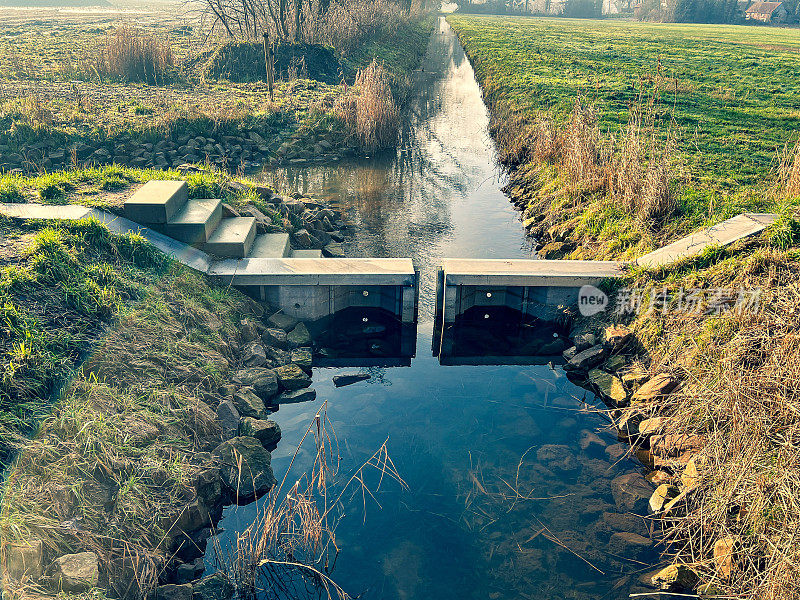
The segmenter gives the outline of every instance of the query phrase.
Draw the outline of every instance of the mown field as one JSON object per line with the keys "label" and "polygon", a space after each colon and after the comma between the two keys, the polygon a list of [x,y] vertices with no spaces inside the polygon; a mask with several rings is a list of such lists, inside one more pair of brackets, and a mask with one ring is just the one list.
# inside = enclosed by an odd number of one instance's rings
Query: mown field
{"label": "mown field", "polygon": [[657,126],[662,136],[669,128],[676,139],[678,194],[686,227],[693,228],[708,220],[718,220],[745,209],[764,210],[775,207],[775,201],[764,192],[775,183],[779,151],[797,140],[800,121],[800,29],[719,25],[675,24],[453,15],[448,18],[466,49],[493,113],[531,118],[543,112],[563,124],[579,96],[597,110],[601,132],[618,136],[628,120],[630,107],[653,103]]}

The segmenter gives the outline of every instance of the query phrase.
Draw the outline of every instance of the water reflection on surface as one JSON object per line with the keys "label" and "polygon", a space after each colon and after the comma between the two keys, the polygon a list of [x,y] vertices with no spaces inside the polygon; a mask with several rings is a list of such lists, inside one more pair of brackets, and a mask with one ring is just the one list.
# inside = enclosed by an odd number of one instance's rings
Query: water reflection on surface
{"label": "water reflection on surface", "polygon": [[[512,341],[538,353],[561,329],[537,330],[518,318],[521,334],[497,326],[455,333],[451,364],[469,362],[473,364],[442,367],[432,351],[434,271],[440,257],[508,258],[529,256],[530,249],[517,215],[501,192],[487,127],[488,119],[470,66],[447,24],[439,24],[420,78],[419,94],[398,155],[341,166],[278,170],[264,177],[282,179],[303,192],[335,199],[357,228],[347,250],[350,256],[411,256],[424,275],[420,292],[420,321],[410,368],[316,367],[312,376],[320,401],[283,407],[273,416],[284,433],[272,460],[276,474],[284,473],[307,425],[325,399],[338,437],[344,464],[355,469],[389,437],[389,451],[409,490],[385,482],[363,515],[361,495],[349,502],[336,534],[340,552],[333,575],[348,593],[368,599],[391,600],[625,598],[653,556],[647,522],[629,512],[635,508],[611,481],[622,475],[637,473],[637,466],[622,457],[625,448],[609,433],[592,397],[569,381],[561,369],[547,364],[481,364],[481,357],[499,356],[495,363],[514,363]],[[255,505],[226,509],[222,547],[254,520]],[[350,345],[352,365],[361,365],[355,355],[384,351],[392,345],[374,347],[378,330],[369,330]],[[317,350],[347,343],[355,320],[321,341]],[[332,376],[368,371],[370,380],[337,389]],[[309,463],[310,453],[302,448],[288,479],[292,482]]]}
{"label": "water reflection on surface", "polygon": [[531,257],[532,247],[520,224],[519,216],[501,190],[503,180],[495,160],[494,147],[488,132],[489,117],[471,67],[449,26],[442,20],[431,39],[426,57],[416,78],[416,91],[408,119],[402,130],[400,147],[396,153],[332,166],[288,167],[263,171],[262,178],[282,188],[328,199],[339,205],[354,228],[354,236],[345,244],[348,256],[391,257],[412,257],[416,268],[421,271],[420,310],[423,317],[432,315],[435,268],[443,257],[500,258]]}

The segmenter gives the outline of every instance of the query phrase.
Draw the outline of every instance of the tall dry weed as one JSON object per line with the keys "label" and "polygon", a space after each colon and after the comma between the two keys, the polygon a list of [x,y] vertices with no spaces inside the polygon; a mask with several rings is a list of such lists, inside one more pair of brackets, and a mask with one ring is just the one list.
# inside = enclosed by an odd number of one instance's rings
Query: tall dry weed
{"label": "tall dry weed", "polygon": [[[532,120],[519,115],[495,117],[492,123],[492,133],[499,147],[500,161],[507,167],[513,168],[529,163],[535,165],[556,165],[567,181],[567,190],[607,194],[620,201],[625,210],[634,215],[637,222],[649,228],[674,214],[679,207],[674,191],[674,183],[677,178],[677,149],[674,126],[670,124],[665,133],[658,121],[656,104],[651,101],[645,102],[641,100],[630,108],[629,121],[618,135],[601,130],[595,107],[579,96],[565,121],[559,125],[549,115],[539,114]],[[798,166],[798,181],[800,186],[800,166]]]}
{"label": "tall dry weed", "polygon": [[789,144],[785,145],[779,155],[779,159],[777,185],[779,192],[791,197],[800,196],[800,140],[790,148]]}
{"label": "tall dry weed", "polygon": [[347,96],[337,103],[336,111],[352,129],[362,150],[372,152],[390,147],[397,141],[400,124],[400,112],[394,100],[390,84],[389,72],[374,59],[368,67],[358,71],[354,85]]}
{"label": "tall dry weed", "polygon": [[600,128],[596,112],[593,106],[588,104],[579,97],[575,102],[570,115],[565,124],[562,134],[562,168],[573,182],[580,184],[594,181],[598,175],[602,157]]}
{"label": "tall dry weed", "polygon": [[118,29],[107,37],[96,64],[96,69],[100,74],[123,81],[142,82],[155,85],[166,83],[171,77],[175,64],[175,59],[169,43],[139,29],[125,26]]}
{"label": "tall dry weed", "polygon": [[644,103],[640,102],[631,107],[628,121],[618,142],[613,140],[614,152],[608,168],[610,193],[621,201],[626,210],[635,215],[637,222],[650,228],[676,213],[679,207],[672,183],[677,179],[676,166],[676,144],[673,127],[669,126],[663,136],[657,120],[656,107],[652,102]]}

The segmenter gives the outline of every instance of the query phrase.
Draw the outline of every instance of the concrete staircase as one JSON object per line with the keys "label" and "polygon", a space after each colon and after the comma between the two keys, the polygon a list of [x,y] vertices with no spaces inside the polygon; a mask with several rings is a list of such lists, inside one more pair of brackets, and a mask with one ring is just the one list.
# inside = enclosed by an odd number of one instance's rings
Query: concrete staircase
{"label": "concrete staircase", "polygon": [[125,202],[124,210],[127,218],[187,244],[197,247],[212,255],[227,258],[280,258],[293,256],[288,234],[284,233],[266,234],[257,234],[255,217],[222,217],[222,201],[218,199],[189,199],[186,181],[149,181]]}

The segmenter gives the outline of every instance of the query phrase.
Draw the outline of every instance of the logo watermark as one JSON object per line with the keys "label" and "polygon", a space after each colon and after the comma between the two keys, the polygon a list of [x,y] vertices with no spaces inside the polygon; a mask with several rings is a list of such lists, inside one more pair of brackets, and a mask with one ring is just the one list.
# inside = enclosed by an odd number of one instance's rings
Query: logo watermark
{"label": "logo watermark", "polygon": [[609,298],[603,291],[591,285],[585,285],[580,288],[578,296],[578,306],[580,314],[587,317],[597,314],[605,310],[609,304]]}

